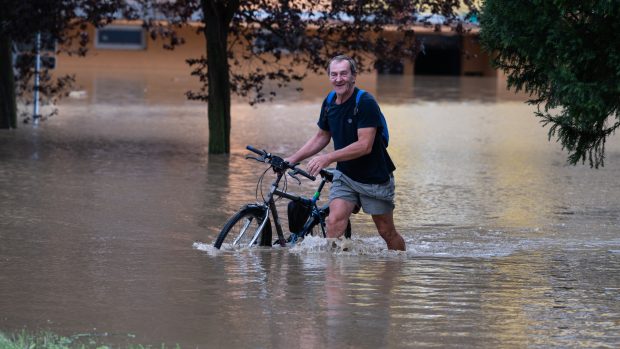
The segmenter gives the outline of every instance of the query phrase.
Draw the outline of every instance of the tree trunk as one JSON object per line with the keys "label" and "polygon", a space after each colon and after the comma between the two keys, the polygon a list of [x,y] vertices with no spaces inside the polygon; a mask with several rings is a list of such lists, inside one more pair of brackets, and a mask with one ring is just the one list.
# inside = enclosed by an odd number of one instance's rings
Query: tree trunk
{"label": "tree trunk", "polygon": [[5,129],[16,128],[17,124],[17,113],[16,106],[15,85],[12,61],[11,39],[7,36],[0,33],[0,129]]}
{"label": "tree trunk", "polygon": [[230,22],[239,5],[238,1],[202,0],[202,8],[204,16],[205,26],[204,32],[207,45],[208,83],[208,110],[209,132],[209,154],[230,153],[230,135],[231,123],[230,106],[231,102],[228,57],[228,35]]}

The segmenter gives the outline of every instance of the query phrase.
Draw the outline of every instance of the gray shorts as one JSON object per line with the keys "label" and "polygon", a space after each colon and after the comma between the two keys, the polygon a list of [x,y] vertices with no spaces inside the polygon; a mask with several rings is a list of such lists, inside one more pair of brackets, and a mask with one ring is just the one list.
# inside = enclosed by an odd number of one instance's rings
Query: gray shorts
{"label": "gray shorts", "polygon": [[395,184],[393,175],[390,175],[390,180],[381,184],[368,184],[357,182],[337,170],[333,170],[334,178],[330,189],[329,198],[330,202],[337,198],[343,199],[354,203],[362,208],[366,214],[378,215],[391,212],[394,208]]}

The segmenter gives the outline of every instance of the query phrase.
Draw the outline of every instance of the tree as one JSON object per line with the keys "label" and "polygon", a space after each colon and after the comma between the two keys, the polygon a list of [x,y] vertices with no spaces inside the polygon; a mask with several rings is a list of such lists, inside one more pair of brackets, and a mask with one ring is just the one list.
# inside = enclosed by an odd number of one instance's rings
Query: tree
{"label": "tree", "polygon": [[529,93],[532,98],[527,102],[538,107],[537,115],[544,126],[550,125],[548,133],[549,140],[555,137],[569,153],[568,162],[574,165],[587,159],[591,167],[604,166],[605,141],[620,125],[620,38],[617,34],[620,30],[620,2],[605,0],[580,1],[576,0],[536,0],[522,1],[500,0],[485,0],[481,13],[481,41],[487,50],[495,54],[492,64],[508,73],[508,86]]}
{"label": "tree", "polygon": [[[155,2],[143,1],[143,5],[152,7],[165,16],[166,24],[149,19],[146,24],[154,37],[160,35],[168,38],[167,45],[170,49],[184,41],[174,34],[174,28],[192,21],[200,21],[204,25],[200,28],[206,40],[206,51],[204,56],[187,60],[194,70],[192,74],[198,76],[204,86],[198,91],[188,92],[188,98],[208,102],[209,134],[209,153],[228,153],[230,149],[230,110],[231,92],[248,98],[251,104],[274,99],[277,89],[304,78],[310,72],[322,72],[329,58],[340,53],[350,54],[359,63],[361,71],[372,69],[374,62],[393,62],[414,58],[419,48],[414,35],[413,25],[420,23],[419,13],[444,14],[450,23],[459,22],[455,12],[465,6],[473,7],[471,0],[361,0],[353,1],[338,0],[326,1],[258,0],[179,0],[168,2]],[[457,30],[462,30],[462,26],[456,25]]]}
{"label": "tree", "polygon": [[[87,22],[97,26],[108,23],[118,16],[132,18],[136,16],[136,12],[134,8],[121,0],[107,0],[101,1],[93,0],[37,1],[3,0],[0,5],[0,128],[17,128],[17,107],[16,97],[25,96],[32,87],[32,79],[34,66],[33,62],[35,50],[34,40],[37,33],[43,33],[51,40],[58,42],[58,46],[70,54],[84,55],[86,51],[85,47],[89,39],[85,31]],[[48,68],[44,67],[41,73],[41,84],[38,91],[46,98],[52,99],[61,95],[74,80],[72,76],[64,76],[52,78]],[[13,61],[13,49],[16,43],[32,47],[16,65],[17,78],[14,74]],[[71,44],[77,41],[77,45]]]}
{"label": "tree", "polygon": [[17,116],[14,78],[12,62],[11,44],[11,40],[4,35],[0,34],[0,128],[15,128]]}

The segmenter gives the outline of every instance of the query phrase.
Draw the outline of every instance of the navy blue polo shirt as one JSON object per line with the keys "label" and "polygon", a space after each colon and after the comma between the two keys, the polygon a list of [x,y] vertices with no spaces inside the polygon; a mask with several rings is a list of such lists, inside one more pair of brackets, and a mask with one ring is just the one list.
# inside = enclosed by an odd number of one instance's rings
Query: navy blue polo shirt
{"label": "navy blue polo shirt", "polygon": [[379,184],[387,182],[391,173],[396,169],[381,138],[382,126],[379,105],[371,94],[367,92],[362,95],[359,102],[357,114],[354,113],[355,107],[355,97],[359,89],[355,88],[351,97],[341,105],[336,104],[336,97],[327,105],[327,98],[323,103],[319,120],[317,124],[323,130],[330,132],[334,143],[334,149],[339,150],[357,141],[357,132],[359,128],[375,127],[377,129],[371,153],[356,159],[338,162],[337,169],[355,181],[368,184]]}

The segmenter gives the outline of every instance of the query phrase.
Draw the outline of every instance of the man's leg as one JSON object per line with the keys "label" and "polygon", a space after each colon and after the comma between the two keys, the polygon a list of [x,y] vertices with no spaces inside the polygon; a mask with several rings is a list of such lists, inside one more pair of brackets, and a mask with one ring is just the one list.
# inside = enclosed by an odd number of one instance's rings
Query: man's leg
{"label": "man's leg", "polygon": [[398,250],[405,251],[406,249],[405,242],[403,238],[396,230],[393,220],[393,211],[383,214],[376,215],[372,215],[373,220],[381,237],[386,241],[388,249],[393,250]]}
{"label": "man's leg", "polygon": [[330,210],[329,215],[327,218],[327,238],[337,238],[343,235],[347,227],[348,220],[356,204],[344,199],[336,198],[330,201],[329,208]]}

